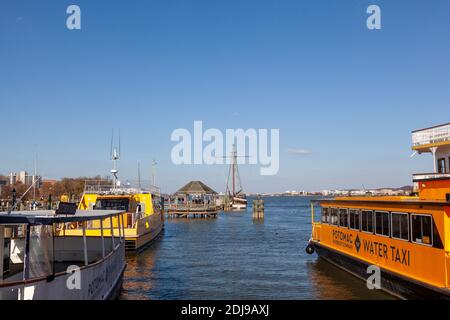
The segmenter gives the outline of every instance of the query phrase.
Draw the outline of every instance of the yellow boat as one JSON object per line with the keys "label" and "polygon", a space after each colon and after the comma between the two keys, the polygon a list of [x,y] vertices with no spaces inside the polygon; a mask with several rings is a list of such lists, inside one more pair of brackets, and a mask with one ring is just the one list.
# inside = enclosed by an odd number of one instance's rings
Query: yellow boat
{"label": "yellow boat", "polygon": [[[148,190],[137,188],[126,188],[118,187],[114,188],[110,181],[86,181],[85,191],[78,206],[79,210],[122,210],[127,212],[123,214],[124,227],[125,245],[126,251],[133,251],[141,249],[157,237],[163,229],[164,221],[162,199],[158,188],[152,187]],[[66,235],[78,235],[79,230],[65,230]],[[119,234],[118,221],[113,220],[114,233]],[[87,236],[100,236],[100,234],[91,228]]]}
{"label": "yellow boat", "polygon": [[[111,160],[113,161],[112,180],[102,180],[86,181],[84,192],[78,207],[79,210],[116,210],[125,211],[122,217],[123,221],[125,241],[125,247],[127,251],[134,251],[139,250],[150,243],[160,234],[163,229],[164,223],[164,205],[161,197],[159,188],[151,186],[147,189],[141,188],[141,184],[134,188],[127,184],[123,187],[118,179],[117,160],[120,160],[120,130],[119,133],[119,148],[113,148],[114,130],[111,140]],[[90,225],[87,231],[87,236],[97,237],[101,236],[100,231],[104,227],[110,228],[112,222],[114,235],[120,235],[120,222],[117,218],[105,223],[108,224],[104,226],[96,225]],[[80,229],[75,229],[64,230],[65,236],[80,236]]]}
{"label": "yellow boat", "polygon": [[[312,236],[307,248],[308,253],[316,252],[322,258],[367,282],[371,290],[374,286],[398,297],[408,299],[422,298],[429,299],[450,299],[450,123],[438,126],[413,131],[413,149],[415,153],[432,153],[434,173],[414,174],[413,179],[416,196],[378,197],[371,196],[361,197],[341,197],[319,200],[321,215],[320,221],[316,221],[314,215],[314,202],[312,206]],[[379,282],[373,277],[378,270]]]}

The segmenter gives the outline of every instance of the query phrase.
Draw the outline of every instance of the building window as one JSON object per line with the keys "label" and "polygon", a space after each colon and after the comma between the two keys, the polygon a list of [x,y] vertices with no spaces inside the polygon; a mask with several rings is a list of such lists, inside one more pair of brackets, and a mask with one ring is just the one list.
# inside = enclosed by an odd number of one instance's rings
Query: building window
{"label": "building window", "polygon": [[421,215],[411,214],[412,237],[412,241],[416,243],[428,245],[432,245],[433,242],[432,235],[433,226],[432,221],[432,215]]}
{"label": "building window", "polygon": [[348,209],[339,209],[339,226],[344,227],[348,227]]}
{"label": "building window", "polygon": [[445,173],[446,171],[446,163],[445,158],[439,158],[437,161],[438,173]]}
{"label": "building window", "polygon": [[400,213],[392,212],[391,214],[392,224],[391,222],[392,228],[392,237],[398,239],[405,240],[409,241],[409,229],[408,214],[406,213]]}
{"label": "building window", "polygon": [[329,223],[329,209],[327,208],[321,208],[322,215],[321,213],[321,219],[322,223]]}
{"label": "building window", "polygon": [[390,223],[389,218],[389,214],[388,212],[376,211],[375,214],[375,232],[377,235],[388,236],[390,235],[390,229],[389,227]]}
{"label": "building window", "polygon": [[361,213],[361,227],[362,231],[370,233],[373,233],[373,211],[366,210],[362,210]]}
{"label": "building window", "polygon": [[355,209],[350,209],[349,212],[349,223],[350,229],[359,230],[360,230],[360,211]]}

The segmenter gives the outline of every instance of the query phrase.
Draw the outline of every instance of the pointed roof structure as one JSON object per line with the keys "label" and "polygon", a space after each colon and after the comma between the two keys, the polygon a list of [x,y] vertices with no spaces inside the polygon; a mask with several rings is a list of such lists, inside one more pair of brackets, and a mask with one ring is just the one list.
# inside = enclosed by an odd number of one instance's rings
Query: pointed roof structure
{"label": "pointed roof structure", "polygon": [[205,194],[216,194],[218,193],[202,182],[200,181],[191,181],[177,191],[176,194],[200,194],[198,195]]}

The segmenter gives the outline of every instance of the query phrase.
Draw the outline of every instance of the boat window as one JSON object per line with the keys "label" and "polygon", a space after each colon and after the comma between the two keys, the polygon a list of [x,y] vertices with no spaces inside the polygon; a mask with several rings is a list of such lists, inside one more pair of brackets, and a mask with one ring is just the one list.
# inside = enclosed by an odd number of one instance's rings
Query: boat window
{"label": "boat window", "polygon": [[360,230],[360,211],[355,209],[350,209],[349,212],[349,223],[350,229],[359,230]]}
{"label": "boat window", "polygon": [[392,237],[397,239],[408,240],[409,240],[409,231],[408,214],[406,213],[401,213],[393,212],[391,213],[392,225]]}
{"label": "boat window", "polygon": [[389,214],[388,212],[376,211],[375,214],[375,232],[377,235],[388,236],[390,235],[390,229],[389,227],[390,223],[389,218]]}
{"label": "boat window", "polygon": [[113,198],[106,198],[101,199],[97,199],[94,210],[121,210],[128,211],[129,205],[129,199]]}
{"label": "boat window", "polygon": [[30,278],[38,278],[50,275],[53,273],[53,251],[53,225],[37,225],[35,226],[30,226],[30,238],[29,249],[30,267],[29,274]]}
{"label": "boat window", "polygon": [[25,251],[26,225],[4,225],[6,226],[1,226],[0,231],[2,231],[3,243],[3,269],[0,275],[0,280],[7,282],[12,282],[22,280],[24,267],[24,253]]}
{"label": "boat window", "polygon": [[431,215],[421,215],[411,214],[412,236],[412,241],[421,244],[432,245],[432,231],[433,227]]}
{"label": "boat window", "polygon": [[365,232],[372,233],[373,233],[373,211],[367,210],[362,210],[361,213],[361,230]]}
{"label": "boat window", "polygon": [[321,219],[322,223],[328,223],[329,221],[329,215],[328,208],[323,208],[322,206],[321,210],[321,214],[322,212],[321,217],[322,217]]}
{"label": "boat window", "polygon": [[338,225],[338,209],[336,208],[332,208],[331,210],[331,214],[330,219],[331,217],[330,223],[334,225]]}
{"label": "boat window", "polygon": [[440,158],[437,160],[438,172],[439,173],[445,173],[446,171],[446,163],[445,158]]}
{"label": "boat window", "polygon": [[339,226],[344,227],[348,227],[348,209],[339,209]]}

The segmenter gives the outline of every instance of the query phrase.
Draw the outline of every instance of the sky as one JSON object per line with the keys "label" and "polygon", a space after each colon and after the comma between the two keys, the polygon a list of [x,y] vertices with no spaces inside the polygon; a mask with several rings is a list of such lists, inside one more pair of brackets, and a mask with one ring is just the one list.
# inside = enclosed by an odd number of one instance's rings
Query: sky
{"label": "sky", "polygon": [[[411,130],[450,122],[450,2],[446,0],[398,0],[394,1],[336,0],[158,0],[108,1],[60,0],[46,1],[1,0],[0,5],[0,100],[2,143],[0,154],[0,174],[25,170],[32,172],[36,154],[39,173],[48,178],[107,175],[111,169],[110,152],[111,129],[121,129],[122,156],[118,166],[121,179],[137,180],[137,161],[141,163],[141,177],[150,177],[151,160],[157,159],[156,182],[164,192],[173,192],[191,180],[201,180],[218,191],[224,191],[229,168],[224,165],[174,165],[171,159],[171,151],[175,144],[170,138],[174,129],[185,128],[192,132],[195,120],[201,120],[205,129],[263,128],[280,130],[280,168],[277,175],[261,177],[258,165],[241,165],[240,170],[243,187],[248,192],[282,192],[288,190],[312,190],[354,188],[396,187],[411,184],[411,173],[432,171],[431,156],[422,155],[411,158]],[[366,27],[367,7],[376,3],[381,9],[382,30],[370,30]],[[66,9],[71,3],[81,7],[81,30],[68,30]]]}

